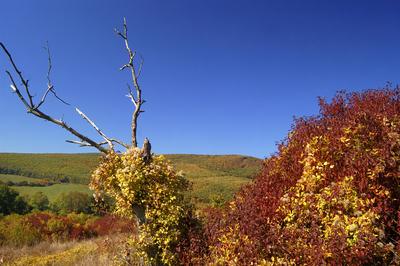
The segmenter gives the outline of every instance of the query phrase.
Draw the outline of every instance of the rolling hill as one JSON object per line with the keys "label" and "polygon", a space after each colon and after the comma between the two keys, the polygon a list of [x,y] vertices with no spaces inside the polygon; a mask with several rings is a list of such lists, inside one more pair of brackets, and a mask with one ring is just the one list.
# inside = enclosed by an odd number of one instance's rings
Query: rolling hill
{"label": "rolling hill", "polygon": [[[50,200],[54,199],[59,193],[76,190],[77,191],[91,193],[86,185],[88,184],[91,172],[97,165],[100,157],[99,154],[90,153],[88,154],[31,154],[9,153],[0,153],[0,181],[14,181],[38,179],[46,179],[61,183],[52,186],[44,187],[19,186],[15,188],[22,194],[31,194],[37,191],[42,191],[47,194]],[[181,170],[184,174],[193,184],[193,191],[189,194],[197,205],[202,206],[215,202],[223,202],[231,198],[234,193],[243,185],[251,181],[252,177],[257,173],[262,164],[262,160],[257,158],[247,156],[235,155],[203,155],[181,154],[166,154],[166,158],[171,161],[177,171]]]}

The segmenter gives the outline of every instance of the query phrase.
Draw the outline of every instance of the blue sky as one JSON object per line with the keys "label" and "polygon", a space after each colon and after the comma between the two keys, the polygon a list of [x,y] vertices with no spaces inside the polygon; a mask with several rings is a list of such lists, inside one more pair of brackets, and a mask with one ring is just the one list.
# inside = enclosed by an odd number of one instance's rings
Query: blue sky
{"label": "blue sky", "polygon": [[[81,109],[95,121],[108,135],[129,141],[132,106],[125,96],[129,74],[118,69],[127,59],[122,41],[113,33],[113,28],[121,25],[123,16],[127,18],[131,45],[146,59],[140,82],[147,102],[144,106],[145,112],[139,122],[139,140],[149,136],[156,153],[242,154],[265,157],[277,150],[275,144],[286,136],[295,116],[318,114],[317,95],[330,99],[340,88],[352,91],[384,86],[388,80],[397,85],[400,81],[400,2],[395,0],[357,1],[319,1],[215,0],[190,1],[164,0],[98,1],[90,0],[49,1],[39,0],[0,0],[0,40],[6,44],[25,75],[31,81],[31,89],[39,98],[46,87],[47,60],[43,45],[49,41],[53,57],[53,81],[59,95]],[[93,152],[97,150],[77,147],[63,140],[74,139],[60,128],[27,114],[18,100],[11,92],[4,70],[10,67],[2,53],[0,55],[0,152]],[[61,118],[94,138],[97,134],[70,108],[50,97],[43,109],[57,118]]]}

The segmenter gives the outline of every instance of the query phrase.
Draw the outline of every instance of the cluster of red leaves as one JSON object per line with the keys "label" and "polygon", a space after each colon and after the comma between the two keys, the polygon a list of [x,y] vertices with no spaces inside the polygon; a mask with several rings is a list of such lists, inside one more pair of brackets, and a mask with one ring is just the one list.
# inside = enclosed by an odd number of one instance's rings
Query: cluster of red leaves
{"label": "cluster of red leaves", "polygon": [[89,230],[94,231],[97,236],[112,235],[110,234],[124,233],[131,232],[131,233],[136,231],[136,225],[130,220],[126,218],[121,217],[112,215],[105,215],[89,224]]}
{"label": "cluster of red leaves", "polygon": [[[205,233],[207,250],[203,258],[210,257],[214,263],[221,263],[225,259],[239,265],[249,265],[262,262],[305,264],[343,263],[358,264],[380,261],[384,264],[394,260],[399,249],[400,203],[400,87],[365,91],[360,93],[351,93],[339,92],[330,104],[320,99],[320,116],[296,119],[291,131],[286,139],[278,145],[278,152],[265,160],[262,170],[253,183],[245,187],[235,196],[235,200],[221,210],[211,210],[206,218]],[[304,160],[307,154],[307,146],[319,137],[323,138],[325,145],[316,143],[313,158],[316,163],[328,162],[332,166],[324,170],[324,177],[318,184],[318,192],[330,186],[332,195],[327,200],[338,200],[341,194],[340,187],[331,184],[341,184],[346,178],[351,177],[349,188],[361,202],[372,202],[368,210],[379,217],[378,226],[384,231],[379,237],[373,232],[366,234],[360,233],[357,239],[350,243],[344,232],[336,232],[328,240],[321,234],[322,226],[318,219],[296,225],[296,220],[292,221],[296,230],[292,230],[287,224],[285,216],[280,210],[285,204],[282,197],[293,194],[293,189],[304,175]],[[346,215],[345,210],[340,207],[332,207],[331,212]],[[312,216],[318,210],[312,206],[303,209]],[[312,205],[316,202],[304,202],[304,206]]]}
{"label": "cluster of red leaves", "polygon": [[182,222],[181,237],[180,241],[175,248],[179,263],[182,265],[204,265],[204,258],[208,253],[208,249],[206,237],[204,233],[203,226],[200,219],[195,217],[191,210],[184,217]]}
{"label": "cluster of red leaves", "polygon": [[89,215],[79,214],[72,214],[65,216],[55,214],[48,212],[39,212],[26,215],[23,219],[32,229],[37,231],[42,239],[42,240],[55,241],[64,241],[85,239],[96,236],[101,236],[119,233],[130,233],[134,232],[136,227],[134,222],[128,219],[115,216],[108,215],[101,217],[94,217]]}

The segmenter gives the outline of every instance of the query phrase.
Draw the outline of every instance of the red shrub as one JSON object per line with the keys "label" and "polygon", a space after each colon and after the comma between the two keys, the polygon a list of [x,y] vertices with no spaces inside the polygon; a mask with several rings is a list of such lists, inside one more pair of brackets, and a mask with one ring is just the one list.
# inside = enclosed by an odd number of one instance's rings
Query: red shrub
{"label": "red shrub", "polygon": [[134,222],[128,219],[108,215],[103,217],[96,217],[84,214],[70,214],[66,216],[59,215],[47,212],[39,212],[26,215],[24,219],[27,224],[38,231],[43,240],[56,241],[80,240],[96,236],[100,236],[117,233],[134,232],[135,226]]}
{"label": "red shrub", "polygon": [[94,232],[98,235],[101,236],[110,234],[121,233],[135,232],[136,227],[135,223],[131,220],[128,219],[110,215],[106,215],[98,219],[89,225],[90,230]]}
{"label": "red shrub", "polygon": [[207,216],[206,235],[211,254],[211,263],[233,263],[244,265],[261,262],[305,264],[359,264],[373,262],[388,263],[395,258],[394,247],[398,245],[399,235],[400,191],[399,186],[400,166],[400,88],[371,90],[360,93],[338,93],[330,104],[320,99],[320,116],[296,119],[291,131],[286,139],[278,145],[278,153],[264,161],[263,169],[254,182],[242,189],[224,210],[211,210]]}

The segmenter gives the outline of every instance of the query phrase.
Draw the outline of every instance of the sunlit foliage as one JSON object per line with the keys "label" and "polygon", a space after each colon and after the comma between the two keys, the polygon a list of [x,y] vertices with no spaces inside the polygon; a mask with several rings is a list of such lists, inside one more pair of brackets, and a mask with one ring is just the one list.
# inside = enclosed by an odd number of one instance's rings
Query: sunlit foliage
{"label": "sunlit foliage", "polygon": [[0,218],[0,246],[11,246],[15,247],[30,246],[44,241],[49,242],[62,242],[86,239],[98,236],[113,235],[121,233],[131,233],[136,231],[136,226],[131,220],[120,217],[107,215],[102,217],[95,216],[82,213],[79,214],[73,213],[66,215],[58,215],[47,211],[45,212],[36,212],[24,215],[13,214]]}
{"label": "sunlit foliage", "polygon": [[382,264],[397,263],[397,255],[400,248],[399,222],[400,200],[400,88],[386,88],[358,93],[338,93],[330,104],[320,99],[320,116],[296,119],[291,131],[286,140],[279,144],[277,153],[264,161],[263,169],[253,184],[246,186],[224,210],[212,210],[208,216],[207,231],[208,246],[211,253],[209,264],[223,263],[237,265],[263,264],[267,265],[294,264],[322,265],[327,264],[339,265],[346,264],[356,265],[374,262]]}
{"label": "sunlit foliage", "polygon": [[[116,212],[121,215],[132,218],[143,216],[145,222],[140,225],[139,236],[133,236],[130,245],[135,247],[135,255],[139,255],[151,262],[157,264],[176,265],[178,257],[176,252],[178,244],[185,235],[187,225],[191,215],[191,208],[184,199],[184,193],[189,187],[188,181],[180,174],[175,172],[163,156],[153,156],[151,162],[145,164],[139,149],[133,148],[122,154],[111,152],[106,155],[98,168],[94,171],[90,186],[99,194],[108,194],[114,198]],[[139,210],[145,211],[142,215]]]}

